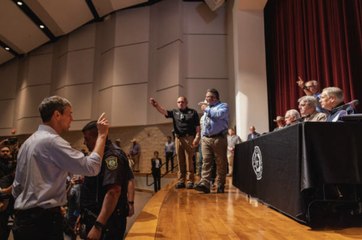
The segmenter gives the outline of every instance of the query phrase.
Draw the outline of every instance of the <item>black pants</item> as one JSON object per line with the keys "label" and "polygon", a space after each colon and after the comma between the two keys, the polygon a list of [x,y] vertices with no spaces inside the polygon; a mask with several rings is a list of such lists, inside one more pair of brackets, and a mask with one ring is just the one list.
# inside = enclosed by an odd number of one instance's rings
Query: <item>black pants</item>
{"label": "black pants", "polygon": [[174,167],[174,153],[172,152],[166,152],[166,170],[168,173],[169,169],[169,163],[171,160],[171,171],[173,171]]}
{"label": "black pants", "polygon": [[[116,212],[111,215],[107,222],[106,227],[102,232],[101,240],[120,240],[124,239],[125,232],[127,223],[127,218],[128,217],[117,214],[117,209]],[[91,229],[94,225],[95,221],[95,217],[85,214],[82,215],[81,223],[85,225],[85,235],[87,235]],[[86,239],[86,236],[82,236],[81,235],[81,239]]]}
{"label": "black pants", "polygon": [[10,229],[8,225],[8,219],[10,215],[8,212],[8,211],[5,210],[4,212],[0,212],[0,240],[7,240],[10,234]]}
{"label": "black pants", "polygon": [[161,172],[160,168],[154,168],[156,169],[152,169],[152,173],[154,180],[154,190],[156,193],[159,189],[160,191],[161,185]]}
{"label": "black pants", "polygon": [[43,209],[38,207],[25,210],[15,210],[15,216],[13,228],[13,234],[15,240],[26,240],[30,239],[45,240],[63,240],[63,216],[61,215],[60,208]]}

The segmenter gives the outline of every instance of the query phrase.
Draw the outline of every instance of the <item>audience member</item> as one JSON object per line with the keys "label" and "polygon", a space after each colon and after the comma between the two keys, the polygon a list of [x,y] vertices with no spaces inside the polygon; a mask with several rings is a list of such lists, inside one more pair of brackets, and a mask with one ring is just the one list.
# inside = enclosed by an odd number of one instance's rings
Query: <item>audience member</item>
{"label": "audience member", "polygon": [[276,119],[273,120],[276,124],[277,125],[274,129],[273,131],[276,131],[281,129],[285,127],[285,121],[283,116],[277,116]]}
{"label": "audience member", "polygon": [[229,115],[229,109],[227,104],[220,102],[219,92],[215,89],[208,89],[206,93],[206,100],[209,105],[202,105],[201,108],[204,113],[204,117],[202,129],[202,145],[203,163],[201,181],[196,185],[195,190],[210,193],[211,174],[213,158],[216,158],[216,165],[217,177],[216,181],[218,193],[223,193],[225,188],[227,165],[227,138],[226,136],[228,127]]}
{"label": "audience member", "polygon": [[135,172],[139,172],[139,164],[141,152],[141,147],[139,143],[138,144],[137,139],[132,139],[131,142],[132,144],[129,150],[129,155],[133,162],[133,171]]}
{"label": "audience member", "polygon": [[16,157],[13,157],[10,147],[6,146],[3,146],[0,151],[0,240],[8,239],[11,230],[8,225],[8,221],[9,217],[13,214],[13,208],[14,200],[11,194],[11,185],[14,179],[15,165],[13,159]]}
{"label": "audience member", "polygon": [[234,129],[233,128],[229,128],[228,131],[227,139],[228,145],[227,151],[228,167],[228,176],[230,176],[232,175],[234,156],[235,145],[240,143],[242,142],[239,136],[237,135],[236,134]]}
{"label": "audience member", "polygon": [[89,156],[85,156],[82,152],[72,148],[71,145],[59,135],[69,130],[72,119],[72,108],[71,104],[67,99],[57,96],[53,96],[44,99],[39,106],[39,110],[43,124],[40,125],[37,131],[28,138],[22,145],[18,153],[16,173],[12,188],[12,193],[15,199],[15,218],[13,228],[14,239],[18,240],[27,239],[63,239],[63,217],[59,207],[66,205],[66,189],[65,185],[68,172],[84,175],[97,175],[100,169],[106,137],[108,133],[108,121],[104,116],[104,112],[99,118],[97,124],[99,134],[93,151]]}
{"label": "audience member", "polygon": [[320,94],[320,89],[318,81],[314,80],[310,80],[304,83],[303,79],[299,76],[298,75],[298,79],[297,83],[300,88],[303,89],[304,93],[308,96],[314,96],[317,100],[317,105],[316,110],[319,112],[323,111],[322,110],[321,105],[320,107],[319,101],[321,93]]}
{"label": "audience member", "polygon": [[322,122],[326,121],[327,117],[327,115],[326,114],[321,112],[317,112],[316,107],[317,109],[317,100],[315,97],[311,96],[304,96],[298,99],[299,104],[299,108],[300,114],[304,122]]}
{"label": "audience member", "polygon": [[81,184],[83,183],[84,177],[76,174],[77,175],[69,176],[69,179],[67,189],[67,198],[68,202],[67,203],[66,224],[65,233],[70,236],[70,238],[75,240],[76,239],[76,235],[74,231],[77,219],[79,217],[80,213],[80,200]]}
{"label": "audience member", "polygon": [[255,139],[255,138],[260,136],[260,133],[256,132],[255,126],[251,126],[249,129],[249,133],[247,137],[247,140],[250,140]]}
{"label": "audience member", "polygon": [[326,121],[329,122],[335,122],[340,121],[341,117],[348,115],[347,111],[343,108],[344,104],[344,97],[343,92],[340,88],[336,87],[327,87],[322,90],[321,98],[320,99],[320,103],[323,109],[327,111],[328,116]]}
{"label": "audience member", "polygon": [[151,168],[152,174],[154,181],[154,191],[156,192],[161,189],[161,173],[162,161],[160,157],[159,159],[159,152],[155,150],[153,158],[151,160]]}
{"label": "audience member", "polygon": [[[164,152],[165,150],[166,168],[166,172],[170,171],[169,170],[169,168],[173,173],[174,167],[174,158],[176,154],[175,147],[175,145],[173,141],[171,136],[167,136],[167,142],[165,143],[165,147]],[[170,169],[169,167],[169,162],[170,164]]]}
{"label": "audience member", "polygon": [[[90,177],[86,176],[82,185],[80,202],[81,210],[81,215],[80,224],[85,225],[80,229],[86,229],[82,233],[82,237],[86,237],[86,239],[109,239],[107,240],[123,239],[124,237],[127,221],[127,217],[129,213],[128,190],[129,180],[133,179],[133,174],[128,164],[126,154],[119,148],[113,145],[111,141],[107,139],[104,149],[104,156],[102,162],[101,170],[97,176]],[[93,151],[96,145],[98,134],[96,121],[91,121],[82,129],[85,144],[90,151]]]}
{"label": "audience member", "polygon": [[[188,108],[187,104],[188,104],[187,98],[183,96],[179,96],[177,100],[177,105],[178,109],[168,110],[164,109],[154,98],[150,98],[150,103],[163,115],[167,118],[172,118],[175,136],[176,137],[175,142],[176,152],[178,159],[179,170],[178,175],[178,182],[176,185],[177,189],[181,188],[185,188],[192,189],[194,186],[194,180],[193,157],[195,153],[195,149],[198,145],[200,140],[200,128],[199,117],[197,111],[193,109]],[[187,183],[185,186],[185,180]]]}
{"label": "audience member", "polygon": [[300,118],[300,113],[295,109],[290,109],[286,111],[284,119],[285,119],[286,126],[288,126],[296,124],[300,121],[301,117]]}
{"label": "audience member", "polygon": [[16,166],[12,163],[14,163],[13,158],[10,147],[8,146],[2,146],[0,150],[0,178],[7,175],[11,174],[15,169]]}

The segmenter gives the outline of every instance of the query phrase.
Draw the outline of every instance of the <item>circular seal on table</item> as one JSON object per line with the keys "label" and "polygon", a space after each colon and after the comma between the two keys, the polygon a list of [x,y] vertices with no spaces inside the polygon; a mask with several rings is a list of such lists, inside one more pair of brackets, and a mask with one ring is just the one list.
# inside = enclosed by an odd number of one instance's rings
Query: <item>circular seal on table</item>
{"label": "circular seal on table", "polygon": [[257,180],[261,180],[262,179],[263,165],[262,158],[262,154],[260,149],[259,146],[255,146],[254,149],[254,151],[252,157],[252,165],[254,172],[256,175]]}

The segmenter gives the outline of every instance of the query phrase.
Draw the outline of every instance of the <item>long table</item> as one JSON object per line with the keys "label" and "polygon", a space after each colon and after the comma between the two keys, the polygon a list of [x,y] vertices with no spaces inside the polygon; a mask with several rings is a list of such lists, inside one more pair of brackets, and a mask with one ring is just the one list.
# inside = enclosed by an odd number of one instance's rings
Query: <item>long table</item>
{"label": "long table", "polygon": [[[304,122],[273,132],[265,134],[257,138],[237,145],[235,149],[235,155],[233,173],[233,185],[253,197],[257,198],[272,207],[297,220],[308,224],[312,222],[311,216],[313,216],[312,210],[318,207],[320,202],[335,203],[339,206],[344,205],[357,206],[361,199],[362,173],[362,124],[358,122],[334,123]],[[335,206],[331,211],[335,210]],[[355,209],[347,209],[351,211]]]}

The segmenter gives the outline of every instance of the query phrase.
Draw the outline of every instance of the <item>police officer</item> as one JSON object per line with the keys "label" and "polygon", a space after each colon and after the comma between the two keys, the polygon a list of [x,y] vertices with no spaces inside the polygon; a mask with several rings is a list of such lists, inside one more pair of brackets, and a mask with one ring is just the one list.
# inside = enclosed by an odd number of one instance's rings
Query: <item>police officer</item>
{"label": "police officer", "polygon": [[186,97],[180,96],[177,100],[177,105],[178,109],[167,110],[160,105],[154,98],[150,98],[150,102],[153,107],[159,112],[167,118],[172,118],[173,120],[174,131],[176,136],[175,143],[176,153],[178,157],[179,172],[178,173],[178,182],[176,185],[176,189],[183,188],[193,189],[194,185],[194,172],[193,157],[195,153],[195,150],[198,145],[200,141],[200,128],[199,117],[197,111],[188,107],[188,102]]}
{"label": "police officer", "polygon": [[[133,202],[128,202],[127,194],[128,182],[134,178],[132,171],[130,170],[127,158],[124,152],[113,144],[110,140],[106,140],[104,155],[102,162],[101,172],[96,177],[85,177],[84,182],[82,185],[80,201],[81,211],[80,229],[82,238],[91,239],[118,239],[123,239],[127,222],[127,218],[130,206],[133,207]],[[82,131],[84,136],[84,143],[91,152],[97,140],[97,131],[96,122],[92,121],[85,126]]]}

